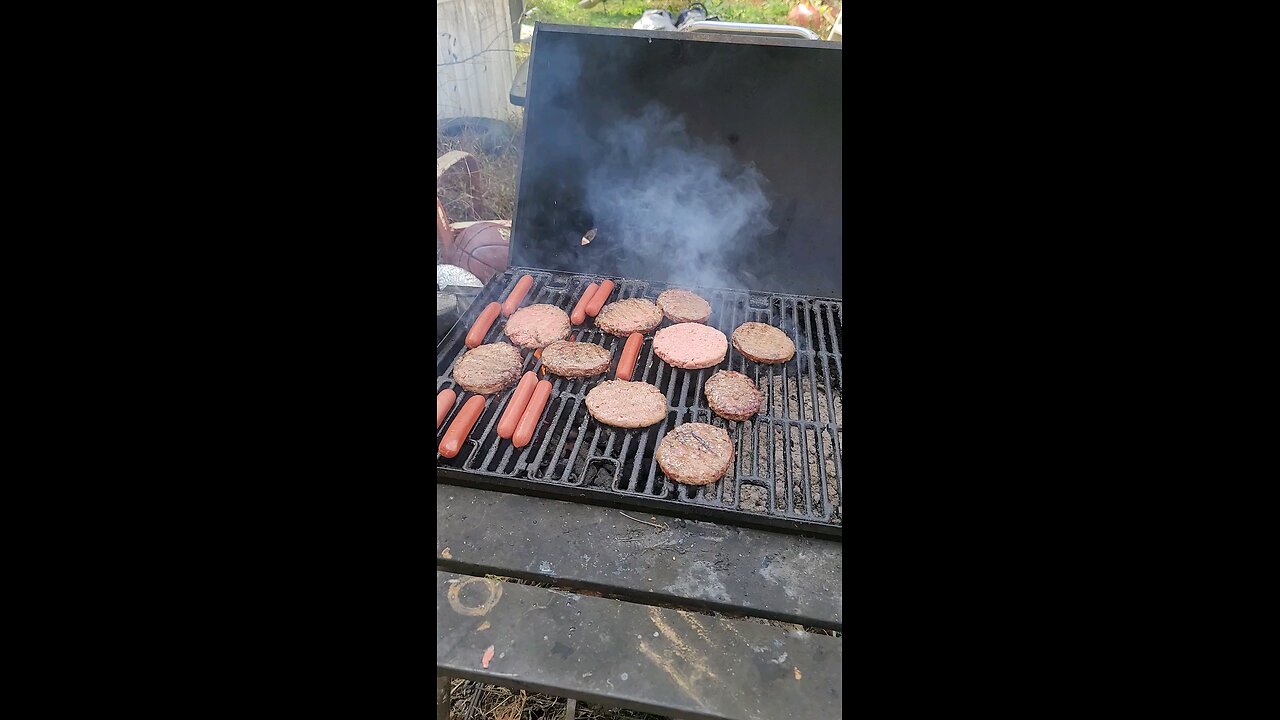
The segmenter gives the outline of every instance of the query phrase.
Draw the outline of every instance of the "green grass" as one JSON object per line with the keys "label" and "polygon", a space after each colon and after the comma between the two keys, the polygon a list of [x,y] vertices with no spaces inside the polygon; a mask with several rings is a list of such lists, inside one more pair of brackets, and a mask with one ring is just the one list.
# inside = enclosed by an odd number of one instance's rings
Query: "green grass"
{"label": "green grass", "polygon": [[[630,28],[640,19],[644,11],[650,9],[666,9],[675,17],[691,3],[681,0],[605,0],[592,9],[578,8],[576,0],[525,0],[526,7],[536,7],[540,10],[532,16],[536,21],[552,23]],[[794,3],[786,0],[703,0],[709,15],[728,21],[771,24],[787,24],[787,14]]]}

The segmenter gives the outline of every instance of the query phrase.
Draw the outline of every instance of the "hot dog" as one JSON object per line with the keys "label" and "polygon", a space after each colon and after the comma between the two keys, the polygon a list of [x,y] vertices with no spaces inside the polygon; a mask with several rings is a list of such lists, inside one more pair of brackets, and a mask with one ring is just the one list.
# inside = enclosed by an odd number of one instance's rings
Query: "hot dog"
{"label": "hot dog", "polygon": [[590,303],[599,287],[600,286],[592,282],[586,289],[576,305],[570,316],[571,322],[575,325],[583,323],[586,316],[585,307]]}
{"label": "hot dog", "polygon": [[615,377],[618,380],[630,381],[635,368],[644,337],[642,333],[635,332],[630,334],[626,342],[617,366]]}
{"label": "hot dog", "polygon": [[453,389],[445,389],[438,394],[437,399],[437,429],[439,429],[456,400],[457,395]]}
{"label": "hot dog", "polygon": [[503,439],[510,439],[514,434],[518,423],[533,394],[538,381],[537,375],[531,371],[525,373],[516,388],[499,422],[497,429],[498,436]]}
{"label": "hot dog", "polygon": [[531,398],[520,419],[512,439],[513,445],[519,449],[529,444],[550,396],[552,388],[552,383],[546,380],[539,381]]}
{"label": "hot dog", "polygon": [[467,347],[473,349],[482,344],[485,336],[502,310],[502,306],[496,302],[491,302],[480,314],[466,337],[465,342]]}
{"label": "hot dog", "polygon": [[439,452],[443,457],[452,458],[458,454],[464,441],[465,441],[484,409],[485,399],[483,395],[473,395],[458,412],[447,430],[439,445]]}
{"label": "hot dog", "polygon": [[502,316],[508,317],[517,310],[526,295],[533,284],[534,278],[530,275],[524,275],[518,282],[511,293],[502,305]]}
{"label": "hot dog", "polygon": [[612,292],[615,285],[613,281],[609,280],[605,280],[601,284],[599,288],[595,293],[585,309],[586,315],[596,317]]}

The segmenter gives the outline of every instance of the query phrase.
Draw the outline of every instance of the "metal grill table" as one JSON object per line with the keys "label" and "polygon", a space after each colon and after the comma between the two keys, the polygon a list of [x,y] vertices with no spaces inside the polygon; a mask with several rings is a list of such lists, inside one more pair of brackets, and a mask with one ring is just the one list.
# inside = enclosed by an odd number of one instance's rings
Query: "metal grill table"
{"label": "metal grill table", "polygon": [[[842,640],[822,631],[842,631],[841,545],[838,541],[647,514],[636,515],[598,506],[443,484],[437,486],[437,674],[686,719],[749,720],[800,717],[841,717]],[[501,580],[514,577],[554,585],[551,590]],[[763,618],[795,625],[779,626],[745,618]],[[439,718],[448,716],[448,698],[444,697]]]}
{"label": "metal grill table", "polygon": [[[731,344],[725,362],[703,370],[674,369],[651,352],[654,332],[646,333],[633,378],[658,386],[668,401],[666,421],[649,428],[630,430],[607,427],[591,418],[583,401],[588,391],[614,373],[625,339],[602,332],[591,320],[571,330],[571,338],[603,346],[614,358],[606,374],[587,378],[545,377],[553,383],[552,395],[531,443],[521,450],[497,437],[496,425],[515,388],[488,397],[485,410],[462,451],[452,460],[437,455],[438,475],[469,484],[529,489],[564,497],[587,498],[594,502],[705,519],[731,520],[739,525],[783,528],[833,536],[841,535],[842,443],[840,423],[842,304],[839,300],[767,293],[691,288],[710,302],[714,310],[708,324],[729,336],[742,322],[760,322],[780,328],[796,344],[796,356],[784,364],[768,365],[748,361]],[[549,303],[569,313],[589,284],[606,278],[514,267],[493,279],[438,347],[436,392],[455,387],[451,370],[464,349],[465,334],[486,305],[506,299],[521,276],[532,275],[534,283],[522,305]],[[684,422],[709,423],[727,429],[735,447],[733,467],[724,479],[704,487],[680,485],[664,477],[652,454],[666,432]],[[766,399],[759,414],[745,422],[728,422],[710,412],[703,391],[705,380],[720,369],[732,369],[751,377]],[[610,302],[630,298],[655,299],[667,284],[609,277],[616,283]],[[505,341],[502,317],[488,331],[484,343]],[[541,362],[527,351],[522,371],[541,371]],[[464,404],[467,394],[457,387],[458,397],[448,419]]]}

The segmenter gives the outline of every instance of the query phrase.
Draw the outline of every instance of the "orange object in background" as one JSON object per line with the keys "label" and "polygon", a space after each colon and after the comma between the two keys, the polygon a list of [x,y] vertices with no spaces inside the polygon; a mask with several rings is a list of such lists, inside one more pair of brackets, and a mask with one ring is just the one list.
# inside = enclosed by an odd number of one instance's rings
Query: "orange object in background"
{"label": "orange object in background", "polygon": [[805,27],[816,32],[819,30],[822,22],[822,16],[814,6],[806,2],[799,3],[789,11],[787,18],[789,24]]}

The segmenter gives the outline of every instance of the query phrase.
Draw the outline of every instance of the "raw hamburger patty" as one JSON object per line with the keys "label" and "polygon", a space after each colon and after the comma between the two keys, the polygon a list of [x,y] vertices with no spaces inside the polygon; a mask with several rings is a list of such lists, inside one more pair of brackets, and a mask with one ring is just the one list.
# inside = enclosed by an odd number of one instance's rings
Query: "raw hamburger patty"
{"label": "raw hamburger patty", "polygon": [[724,429],[703,423],[684,423],[666,434],[656,449],[654,456],[665,475],[677,482],[692,485],[703,485],[715,482],[723,477],[732,465],[733,455],[733,446],[728,434]]}
{"label": "raw hamburger patty", "polygon": [[659,294],[656,303],[664,315],[674,323],[684,323],[688,322],[705,323],[712,313],[712,307],[705,299],[687,290],[675,289],[670,289]]}
{"label": "raw hamburger patty", "polygon": [[536,304],[521,308],[509,317],[504,328],[504,332],[514,344],[527,349],[536,349],[543,348],[555,341],[563,339],[569,335],[570,323],[568,315],[558,307],[545,304]]}
{"label": "raw hamburger patty", "polygon": [[738,327],[732,334],[733,346],[746,357],[754,362],[770,364],[785,363],[795,355],[795,344],[782,330],[766,324],[755,322],[747,322]]}
{"label": "raw hamburger patty", "polygon": [[453,370],[453,380],[466,391],[486,395],[498,392],[516,383],[519,378],[523,360],[521,353],[514,347],[505,343],[491,343],[466,351],[457,362]]}
{"label": "raw hamburger patty", "polygon": [[543,349],[541,358],[543,366],[550,373],[569,378],[594,376],[606,372],[611,362],[611,353],[604,348],[594,343],[555,341]]}
{"label": "raw hamburger patty", "polygon": [[663,314],[656,304],[641,298],[632,298],[608,304],[601,309],[595,320],[596,327],[615,336],[626,337],[635,332],[646,333],[657,327],[662,322]]}
{"label": "raw hamburger patty", "polygon": [[757,413],[762,405],[763,397],[751,379],[741,373],[722,369],[710,377],[705,384],[705,392],[709,405],[715,414],[727,420],[736,421],[745,421]]}
{"label": "raw hamburger patty", "polygon": [[662,360],[675,367],[689,369],[697,369],[711,367],[723,361],[727,353],[728,341],[724,333],[712,327],[698,323],[680,323],[659,330],[654,337],[652,349]]}
{"label": "raw hamburger patty", "polygon": [[603,424],[625,428],[647,427],[662,421],[667,414],[667,401],[661,391],[650,383],[613,380],[600,383],[587,394],[585,402],[592,417]]}

